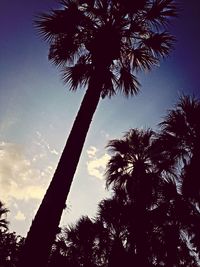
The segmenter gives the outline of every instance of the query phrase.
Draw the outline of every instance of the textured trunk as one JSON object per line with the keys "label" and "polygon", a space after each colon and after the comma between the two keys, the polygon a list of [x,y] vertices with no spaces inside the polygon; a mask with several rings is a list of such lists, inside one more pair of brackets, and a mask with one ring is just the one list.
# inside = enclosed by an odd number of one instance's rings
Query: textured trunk
{"label": "textured trunk", "polygon": [[61,217],[70,188],[72,181],[80,156],[88,130],[99,101],[101,92],[101,84],[98,72],[96,71],[90,81],[88,89],[85,95],[78,113],[69,136],[56,170],[52,180],[35,217],[27,236],[24,249],[18,267],[46,267],[52,244],[58,231],[58,228]]}

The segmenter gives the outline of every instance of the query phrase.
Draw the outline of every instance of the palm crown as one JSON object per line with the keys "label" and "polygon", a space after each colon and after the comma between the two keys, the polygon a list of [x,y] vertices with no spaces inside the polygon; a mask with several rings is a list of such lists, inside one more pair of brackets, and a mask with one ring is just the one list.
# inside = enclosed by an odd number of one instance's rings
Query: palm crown
{"label": "palm crown", "polygon": [[149,70],[154,65],[158,64],[159,58],[167,55],[170,49],[174,39],[166,30],[166,26],[170,18],[176,16],[176,8],[173,0],[158,0],[154,1],[150,0],[142,1],[112,1],[104,0],[88,1],[62,0],[63,9],[52,11],[49,15],[43,14],[38,18],[37,25],[41,34],[50,44],[49,58],[54,64],[62,66],[64,81],[70,83],[71,89],[75,89],[80,85],[86,85],[89,81],[95,69],[101,71],[102,87],[102,96],[115,94],[117,90],[122,90],[126,96],[134,94],[138,91],[139,84],[133,72],[140,70]]}
{"label": "palm crown", "polygon": [[160,135],[160,145],[161,149],[165,149],[165,153],[170,157],[173,164],[179,162],[181,175],[181,179],[183,180],[182,189],[183,193],[194,200],[196,202],[200,204],[200,192],[198,171],[200,155],[200,122],[199,118],[200,114],[200,104],[199,100],[193,97],[186,96],[182,96],[180,99],[176,109],[170,110],[163,123],[161,123],[162,131]]}

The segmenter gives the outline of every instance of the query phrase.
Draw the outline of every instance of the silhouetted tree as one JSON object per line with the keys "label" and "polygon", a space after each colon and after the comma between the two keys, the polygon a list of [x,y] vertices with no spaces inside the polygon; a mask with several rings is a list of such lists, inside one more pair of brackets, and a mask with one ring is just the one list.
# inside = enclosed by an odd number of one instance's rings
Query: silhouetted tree
{"label": "silhouetted tree", "polygon": [[132,210],[131,212],[133,217],[131,225],[131,243],[132,241],[131,247],[133,251],[136,251],[135,256],[135,261],[142,266],[148,266],[148,256],[147,233],[146,228],[148,224],[148,211],[157,204],[158,199],[157,195],[159,187],[160,176],[161,174],[152,160],[153,155],[152,153],[151,144],[153,140],[154,131],[148,130],[144,131],[136,129],[132,129],[124,135],[123,139],[110,140],[108,146],[113,154],[108,163],[106,177],[107,185],[113,185],[115,189],[122,188],[127,192],[130,203],[131,201]]}
{"label": "silhouetted tree", "polygon": [[198,172],[198,167],[200,163],[200,119],[199,121],[200,113],[200,102],[198,98],[187,96],[182,96],[179,100],[178,104],[174,108],[170,110],[162,123],[160,124],[161,130],[158,141],[159,147],[163,152],[162,152],[170,161],[171,166],[173,167],[178,178],[176,180],[180,187],[180,190],[184,198],[190,201],[196,211],[196,219],[190,222],[193,234],[193,237],[191,241],[197,249],[198,253],[200,252],[200,245],[199,216],[200,194],[200,187],[199,182],[200,178]]}
{"label": "silhouetted tree", "polygon": [[[112,154],[112,156],[108,163],[106,177],[108,186],[112,185],[115,190],[124,190],[130,203],[129,214],[129,218],[127,222],[129,233],[127,240],[132,257],[132,263],[138,266],[151,266],[155,263],[167,266],[178,266],[183,263],[192,265],[196,262],[195,257],[190,255],[190,251],[185,236],[192,236],[191,233],[195,235],[195,229],[199,223],[199,214],[192,204],[177,190],[181,183],[176,182],[175,177],[179,174],[175,172],[175,166],[170,166],[168,155],[166,157],[166,151],[154,147],[159,145],[159,137],[149,129],[148,131],[133,129],[126,133],[122,139],[111,140],[108,145]],[[171,161],[171,165],[175,163],[175,161]]]}
{"label": "silhouetted tree", "polygon": [[24,242],[24,238],[23,238],[15,233],[16,232],[3,232],[5,233],[1,234],[0,241],[0,266],[3,267],[15,267],[19,260],[19,259]]}
{"label": "silhouetted tree", "polygon": [[165,150],[174,161],[175,165],[178,161],[180,164],[180,168],[182,184],[182,190],[183,194],[198,204],[200,204],[200,178],[198,174],[198,167],[200,163],[200,101],[194,97],[186,96],[182,96],[179,101],[175,108],[169,111],[164,121],[160,125],[162,130],[159,139],[162,140],[163,144]]}
{"label": "silhouetted tree", "polygon": [[1,201],[0,202],[0,266],[3,267],[15,267],[18,262],[20,253],[23,246],[24,240],[25,239],[20,236],[16,235],[15,231],[10,233],[8,227],[9,223],[6,217],[6,216],[9,211]]}
{"label": "silhouetted tree", "polygon": [[171,0],[118,1],[102,0],[85,1],[63,0],[61,8],[39,16],[36,24],[39,31],[46,41],[50,43],[49,58],[55,64],[62,67],[64,81],[70,84],[72,90],[76,90],[78,86],[87,86],[87,90],[58,165],[51,183],[36,215],[26,239],[24,252],[20,266],[45,266],[54,239],[57,232],[60,219],[70,187],[90,124],[100,98],[110,97],[120,91],[126,96],[137,94],[139,83],[134,75],[137,70],[149,70],[158,63],[160,58],[164,57],[168,54],[174,39],[166,30],[169,20],[176,15],[175,1]]}
{"label": "silhouetted tree", "polygon": [[[111,158],[108,163],[106,175],[107,187],[112,189],[112,197],[103,200],[99,203],[96,217],[92,220],[85,216],[80,219],[75,225],[64,229],[60,239],[58,238],[54,252],[51,257],[49,266],[54,267],[58,262],[61,267],[68,266],[84,267],[89,266],[95,267],[134,266],[157,266],[178,267],[183,266],[194,267],[198,267],[198,261],[200,216],[198,208],[194,205],[193,198],[190,198],[181,191],[183,181],[181,178],[182,172],[176,169],[181,162],[175,157],[170,162],[169,157],[170,152],[174,153],[176,150],[170,151],[169,147],[163,145],[164,139],[161,133],[157,134],[150,129],[146,130],[131,129],[120,139],[111,140],[108,144],[109,149],[111,153]],[[187,167],[188,161],[183,160],[181,168]],[[186,149],[184,144],[182,148]]]}

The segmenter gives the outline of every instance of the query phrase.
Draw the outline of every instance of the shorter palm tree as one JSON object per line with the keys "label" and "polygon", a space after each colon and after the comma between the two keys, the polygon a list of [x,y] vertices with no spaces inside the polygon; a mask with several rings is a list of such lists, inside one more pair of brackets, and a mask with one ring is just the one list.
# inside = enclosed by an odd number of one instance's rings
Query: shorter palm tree
{"label": "shorter palm tree", "polygon": [[132,250],[135,243],[136,256],[135,261],[143,266],[148,266],[148,261],[147,257],[148,245],[147,229],[148,221],[148,211],[152,209],[157,204],[158,196],[157,195],[161,173],[157,167],[154,160],[154,150],[152,149],[152,145],[155,135],[151,129],[145,130],[132,129],[126,133],[122,139],[112,140],[108,143],[108,147],[113,154],[107,166],[106,178],[107,186],[111,185],[116,189],[124,189],[132,206],[132,216],[131,243]]}
{"label": "shorter palm tree", "polygon": [[178,175],[181,176],[182,186],[182,190],[183,194],[200,205],[200,179],[199,174],[200,156],[200,101],[196,98],[188,96],[182,96],[179,101],[175,108],[169,111],[163,122],[160,124],[161,128],[161,133],[159,137],[159,145],[168,156],[171,160],[171,163],[176,167],[176,171],[179,170]]}
{"label": "shorter palm tree", "polygon": [[124,189],[128,196],[130,201],[144,208],[151,207],[157,198],[156,193],[156,187],[158,186],[161,172],[155,163],[154,157],[155,159],[154,150],[152,149],[152,145],[155,137],[155,133],[151,129],[143,130],[136,129],[132,129],[126,133],[122,139],[111,140],[108,144],[109,151],[113,154],[107,165],[106,178],[106,183],[108,188],[111,184],[115,189]]}

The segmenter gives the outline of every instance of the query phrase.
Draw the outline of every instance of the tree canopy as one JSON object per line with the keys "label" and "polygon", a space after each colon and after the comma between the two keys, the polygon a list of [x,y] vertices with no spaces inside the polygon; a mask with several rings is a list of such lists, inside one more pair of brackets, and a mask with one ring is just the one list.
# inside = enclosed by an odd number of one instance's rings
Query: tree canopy
{"label": "tree canopy", "polygon": [[[56,257],[63,260],[63,267],[68,262],[69,266],[90,266],[95,267],[100,266],[105,267],[124,266],[198,266],[200,253],[199,232],[200,223],[199,200],[192,175],[190,170],[193,166],[193,159],[196,155],[196,137],[199,133],[199,100],[188,96],[183,96],[174,108],[170,110],[162,122],[158,131],[134,129],[129,130],[122,138],[109,141],[108,146],[111,156],[107,165],[106,176],[107,188],[111,190],[111,197],[103,200],[99,204],[96,217],[91,219],[84,215],[74,226],[65,227],[58,237],[52,250],[52,254],[49,266],[56,267]],[[189,193],[184,189],[186,181],[195,190]]]}

